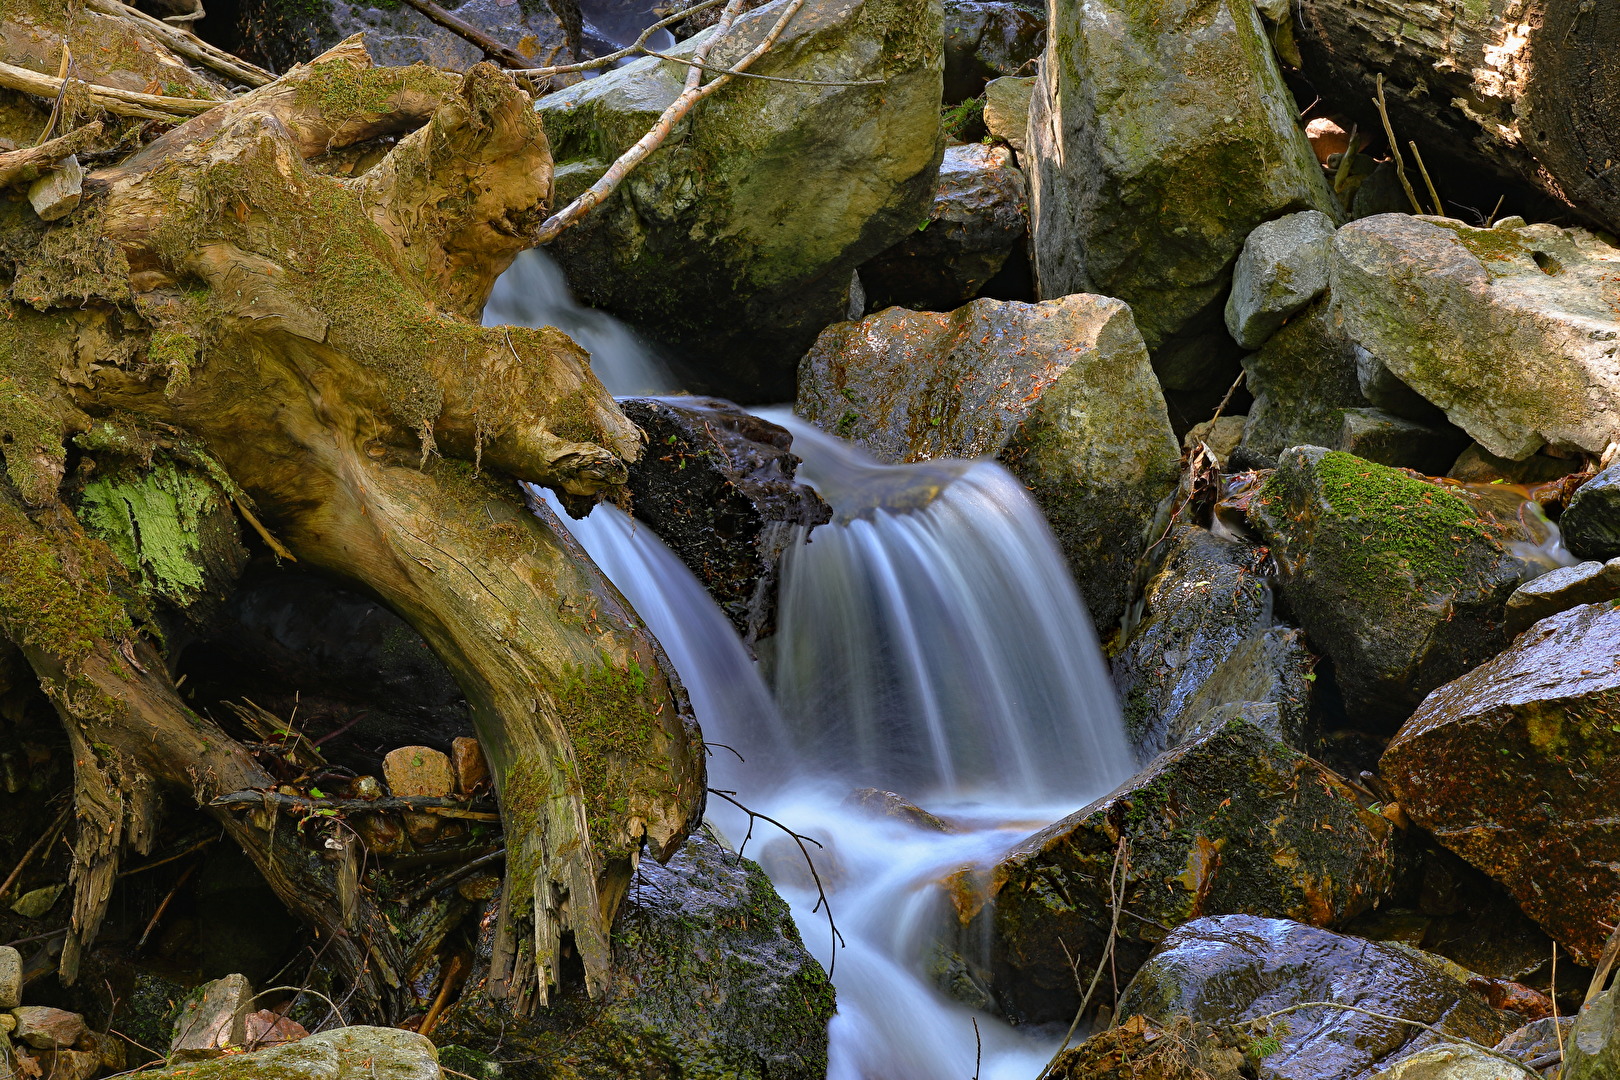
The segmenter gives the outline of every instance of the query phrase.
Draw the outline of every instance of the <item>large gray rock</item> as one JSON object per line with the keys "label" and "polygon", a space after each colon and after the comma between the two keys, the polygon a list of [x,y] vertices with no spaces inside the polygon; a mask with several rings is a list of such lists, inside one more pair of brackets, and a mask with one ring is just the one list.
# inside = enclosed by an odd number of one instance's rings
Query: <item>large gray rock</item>
{"label": "large gray rock", "polygon": [[1510,634],[1517,635],[1544,618],[1578,606],[1613,600],[1620,596],[1620,557],[1605,563],[1589,561],[1553,570],[1519,587],[1508,600],[1506,611],[1507,629]]}
{"label": "large gray rock", "polygon": [[1599,454],[1620,436],[1620,315],[1615,310],[1614,278],[1620,274],[1620,251],[1585,231],[1545,225],[1480,230],[1452,220],[1384,214],[1351,223],[1334,234],[1329,270],[1334,320],[1348,339],[1365,350],[1493,454],[1522,460],[1544,447]]}
{"label": "large gray rock", "polygon": [[1292,315],[1306,306],[1327,289],[1327,259],[1330,241],[1337,223],[1321,211],[1307,210],[1263,223],[1250,233],[1237,260],[1225,312],[1226,326],[1236,342],[1247,349],[1257,349]]}
{"label": "large gray rock", "polygon": [[1620,988],[1610,988],[1585,1004],[1575,1022],[1565,1052],[1567,1058],[1561,1080],[1608,1080],[1620,1074]]}
{"label": "large gray rock", "polygon": [[989,81],[985,87],[984,121],[988,132],[993,138],[1004,141],[1020,154],[1025,153],[1031,96],[1036,79],[1032,76],[1018,77],[1007,76]]}
{"label": "large gray rock", "polygon": [[[1310,208],[1335,216],[1337,206],[1308,144],[1251,0],[1187,0],[1149,4],[1128,0],[1052,0],[1049,38],[1031,108],[1030,144],[1035,261],[1041,296],[1096,291],[1131,303],[1146,343],[1156,353],[1180,333],[1217,334],[1233,263],[1250,231],[1267,220]],[[1178,373],[1177,380],[1192,386],[1199,372]]]}
{"label": "large gray rock", "polygon": [[988,963],[981,975],[1008,1016],[1034,1022],[1071,1019],[1080,1002],[1073,971],[1093,971],[1110,933],[1109,878],[1122,837],[1128,845],[1130,864],[1113,963],[1119,981],[1128,980],[1170,929],[1203,916],[1241,912],[1332,925],[1352,918],[1382,901],[1394,883],[1397,866],[1393,825],[1368,807],[1366,798],[1322,764],[1281,744],[1241,717],[1232,717],[1222,728],[1161,756],[1115,791],[1019,843],[989,871],[965,871],[951,884],[969,965]]}
{"label": "large gray rock", "polygon": [[444,1080],[434,1045],[424,1035],[395,1028],[356,1026],[327,1030],[294,1042],[258,1051],[181,1064],[168,1069],[142,1073],[146,1077],[192,1080]]}
{"label": "large gray rock", "polygon": [[1035,304],[979,299],[947,315],[894,309],[826,329],[801,364],[797,412],[826,430],[860,442],[879,459],[893,463],[994,454],[1025,483],[1048,518],[1098,626],[1106,633],[1124,610],[1133,568],[1159,504],[1176,486],[1180,459],[1159,389],[1127,305],[1104,296],[1076,295]]}
{"label": "large gray rock", "polygon": [[1620,464],[1615,464],[1599,473],[1577,490],[1560,520],[1566,542],[1574,552],[1588,559],[1609,559],[1620,557]]}
{"label": "large gray rock", "polygon": [[1000,269],[1027,234],[1027,185],[1023,173],[1014,166],[1008,149],[975,143],[948,147],[940,167],[934,202],[926,222],[897,244],[860,266],[859,275],[866,294],[866,311],[876,311],[895,305],[922,310],[951,311],[972,298]]}
{"label": "large gray rock", "polygon": [[[1140,1014],[1161,1021],[1181,1014],[1212,1025],[1239,1022],[1305,1002],[1329,1001],[1413,1020],[1490,1047],[1508,1032],[1509,1025],[1441,961],[1412,949],[1345,936],[1296,922],[1238,914],[1200,919],[1175,929],[1135,976],[1120,1002],[1120,1015]],[[1319,1007],[1301,1010],[1252,1033],[1270,1032],[1278,1047],[1260,1056],[1256,1074],[1262,1080],[1365,1080],[1400,1060],[1449,1042],[1413,1026],[1392,1023],[1343,1010]]]}
{"label": "large gray rock", "polygon": [[944,0],[945,32],[945,103],[954,104],[981,95],[988,81],[998,77],[1029,73],[1044,44],[1046,24],[1045,10],[1039,5],[997,0]]}
{"label": "large gray rock", "polygon": [[1266,703],[1272,710],[1252,710],[1249,718],[1275,737],[1307,753],[1313,749],[1309,726],[1312,656],[1305,650],[1299,631],[1272,624],[1270,590],[1261,572],[1264,555],[1252,546],[1222,539],[1199,527],[1179,527],[1168,539],[1164,565],[1146,587],[1142,618],[1111,666],[1130,734],[1142,759],[1189,742],[1221,723],[1211,710],[1234,703]]}
{"label": "large gray rock", "polygon": [[[645,159],[613,196],[550,246],[582,303],[607,310],[672,351],[696,386],[744,403],[777,402],[793,398],[795,364],[822,328],[844,315],[852,270],[913,231],[929,213],[942,146],[939,131],[942,26],[939,0],[907,5],[887,0],[807,0],[774,47],[751,70],[760,74],[856,85],[806,85],[744,78],[703,102],[683,123],[683,132]],[[643,135],[682,88],[685,65],[646,58],[543,98],[537,104],[556,160],[556,204],[560,206],[596,181],[616,157]],[[740,17],[708,62],[725,67],[754,47],[777,20],[787,0],[779,0]],[[712,30],[681,43],[671,54],[687,56]]]}

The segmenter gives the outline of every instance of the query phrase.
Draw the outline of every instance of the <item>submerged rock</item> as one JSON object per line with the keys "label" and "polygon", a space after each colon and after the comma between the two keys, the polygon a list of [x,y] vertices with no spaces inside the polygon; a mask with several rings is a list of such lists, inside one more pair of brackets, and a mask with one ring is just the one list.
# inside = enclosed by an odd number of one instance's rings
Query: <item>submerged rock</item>
{"label": "submerged rock", "polygon": [[[1205,3],[1143,4],[1118,0],[1054,0],[1048,50],[1031,104],[1031,169],[1035,260],[1042,296],[1095,291],[1129,302],[1149,348],[1157,352],[1180,333],[1219,333],[1223,302],[1235,258],[1255,226],[1284,214],[1312,208],[1336,216],[1336,204],[1302,130],[1251,0],[1217,0]],[[1192,370],[1177,376],[1187,389],[1207,373]]]}
{"label": "submerged rock", "polygon": [[[751,70],[759,74],[857,85],[810,85],[741,78],[682,121],[684,134],[651,154],[609,199],[550,246],[581,302],[621,317],[649,338],[669,347],[700,386],[746,404],[792,399],[795,364],[820,330],[844,314],[854,268],[913,232],[929,212],[942,145],[939,132],[941,12],[938,0],[909,5],[891,0],[807,0],[774,47]],[[556,205],[563,205],[598,179],[614,159],[644,134],[680,91],[688,68],[671,61],[645,58],[543,98],[537,104],[555,159]],[[779,0],[741,16],[708,62],[727,66],[760,42],[787,2]],[[699,34],[671,51],[685,57],[706,37]]]}
{"label": "submerged rock", "polygon": [[1507,599],[1529,573],[1504,544],[1519,535],[1460,493],[1342,452],[1300,446],[1287,451],[1250,506],[1249,514],[1276,562],[1278,588],[1315,648],[1330,658],[1348,708],[1368,722],[1399,722],[1433,689],[1497,653],[1509,641],[1504,616]]}
{"label": "submerged rock", "polygon": [[1611,559],[1620,557],[1620,464],[1615,464],[1599,473],[1577,490],[1560,520],[1566,542],[1574,552],[1588,559]]}
{"label": "submerged rock", "polygon": [[477,995],[454,1006],[434,1033],[447,1064],[469,1073],[491,1058],[499,1058],[501,1078],[528,1080],[566,1076],[580,1080],[668,1080],[704,1076],[736,1077],[740,1080],[822,1080],[827,1070],[827,1024],[833,1014],[833,990],[820,966],[805,949],[789,911],[757,864],[732,853],[706,834],[695,833],[665,867],[643,859],[614,925],[615,971],[604,998],[591,1002],[577,986],[525,1020],[515,1020]]}
{"label": "submerged rock", "polygon": [[824,429],[860,442],[875,456],[890,463],[994,454],[1026,485],[1046,515],[1098,627],[1110,628],[1124,610],[1135,560],[1146,545],[1145,533],[1161,501],[1175,489],[1180,461],[1159,388],[1126,304],[1106,297],[1077,295],[1035,304],[980,299],[948,314],[891,309],[863,320],[828,327],[801,363],[797,412]]}
{"label": "submerged rock", "polygon": [[1258,348],[1291,316],[1326,291],[1329,242],[1337,225],[1332,218],[1320,211],[1308,210],[1265,222],[1249,233],[1234,268],[1232,286],[1225,308],[1226,327],[1238,344],[1248,349]]}
{"label": "submerged rock", "polygon": [[1265,555],[1249,545],[1221,539],[1198,527],[1180,527],[1171,535],[1163,566],[1146,587],[1142,619],[1111,667],[1129,732],[1142,758],[1182,744],[1219,725],[1219,717],[1210,723],[1211,709],[1231,703],[1267,703],[1272,711],[1252,710],[1249,718],[1278,739],[1307,752],[1312,748],[1309,727],[1311,684],[1307,677],[1313,662],[1297,631],[1272,624],[1270,589],[1260,571]]}
{"label": "submerged rock", "polygon": [[1561,230],[1551,225],[1481,229],[1444,219],[1384,214],[1351,223],[1334,234],[1329,270],[1335,320],[1349,337],[1493,454],[1521,460],[1545,446],[1598,454],[1620,436],[1620,315],[1616,314],[1613,278],[1620,273],[1620,251],[1581,229]]}
{"label": "submerged rock", "polygon": [[989,942],[988,970],[981,975],[1005,1013],[1022,1022],[1070,1020],[1080,1002],[1073,972],[1095,969],[1111,929],[1108,883],[1121,844],[1130,857],[1113,968],[1121,981],[1129,979],[1170,929],[1201,916],[1239,912],[1293,918],[1318,925],[1334,925],[1372,907],[1390,888],[1395,877],[1394,825],[1363,805],[1363,797],[1325,766],[1287,747],[1241,717],[1232,717],[1222,728],[1161,756],[1116,791],[1016,845],[983,879],[968,871],[956,882],[955,899],[965,941]]}
{"label": "submerged rock", "polygon": [[1620,776],[1620,608],[1601,603],[1567,611],[1540,622],[1503,653],[1429,695],[1385,751],[1380,768],[1409,816],[1447,847],[1504,885],[1525,911],[1582,963],[1593,963],[1620,912],[1620,835],[1614,821],[1614,796]]}
{"label": "submerged rock", "polygon": [[[1509,1027],[1474,991],[1448,971],[1444,962],[1415,950],[1345,936],[1294,921],[1237,914],[1200,919],[1175,929],[1136,974],[1120,1002],[1121,1015],[1141,1014],[1158,1023],[1179,1015],[1207,1024],[1232,1024],[1306,1002],[1329,1001],[1413,1020],[1490,1047]],[[1344,1010],[1320,1007],[1247,1029],[1257,1036],[1270,1035],[1276,1048],[1259,1055],[1257,1075],[1265,1080],[1363,1080],[1430,1047],[1452,1045],[1422,1030]]]}
{"label": "submerged rock", "polygon": [[866,309],[875,311],[895,305],[924,310],[951,311],[967,301],[998,272],[1027,234],[1027,187],[1023,173],[1013,166],[1008,149],[978,144],[947,147],[940,169],[934,202],[927,219],[912,235],[860,266],[859,273],[866,295]]}
{"label": "submerged rock", "polygon": [[698,577],[749,644],[773,632],[780,558],[800,527],[828,522],[832,513],[813,490],[793,479],[798,460],[791,452],[792,436],[784,429],[720,400],[695,398],[621,400],[621,410],[647,434],[648,448],[629,469],[633,516],[647,524]]}
{"label": "submerged rock", "polygon": [[1046,20],[1044,8],[1038,5],[998,0],[946,0],[944,7],[944,102],[954,104],[982,95],[988,81],[998,77],[1029,73],[1034,59],[1040,55],[1045,40]]}

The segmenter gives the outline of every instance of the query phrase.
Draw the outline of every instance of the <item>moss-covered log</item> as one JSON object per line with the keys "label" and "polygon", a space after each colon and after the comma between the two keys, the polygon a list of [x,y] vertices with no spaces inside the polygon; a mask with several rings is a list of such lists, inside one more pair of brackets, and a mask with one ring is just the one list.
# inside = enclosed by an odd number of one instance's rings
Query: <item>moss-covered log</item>
{"label": "moss-covered log", "polygon": [[[548,486],[574,505],[621,494],[642,438],[591,374],[585,353],[558,331],[478,325],[491,282],[530,241],[549,204],[551,156],[527,94],[490,64],[457,75],[429,68],[376,69],[355,39],[140,146],[149,130],[119,128],[124,144],[102,143],[78,211],[47,225],[16,189],[0,192],[0,620],[0,634],[21,647],[68,729],[76,759],[79,829],[73,935],[61,965],[68,980],[101,918],[123,848],[145,849],[163,789],[211,798],[274,784],[229,733],[184,705],[165,665],[165,626],[230,587],[250,541],[353,582],[410,621],[457,675],[492,766],[506,826],[508,875],[488,993],[525,1005],[557,983],[561,953],[571,943],[593,991],[606,981],[607,929],[638,855],[670,856],[702,810],[703,762],[689,707],[661,652],[625,602],[548,517],[536,516],[514,480]],[[267,809],[212,808],[284,901],[335,946],[329,955],[360,985],[359,1014],[396,1019],[401,950],[385,920],[339,885],[347,840],[311,844]],[[51,104],[15,95],[0,102],[1,136],[37,132]]]}

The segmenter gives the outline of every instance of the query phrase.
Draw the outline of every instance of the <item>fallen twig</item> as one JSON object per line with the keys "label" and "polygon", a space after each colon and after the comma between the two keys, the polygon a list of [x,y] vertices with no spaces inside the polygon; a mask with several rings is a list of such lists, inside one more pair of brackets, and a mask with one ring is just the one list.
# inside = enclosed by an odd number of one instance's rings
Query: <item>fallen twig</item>
{"label": "fallen twig", "polygon": [[498,61],[507,68],[521,71],[527,68],[533,61],[515,50],[428,0],[403,0],[406,4],[436,24],[449,30],[480,49],[487,58]]}
{"label": "fallen twig", "polygon": [[201,40],[190,33],[116,0],[86,0],[86,7],[94,11],[133,22],[150,31],[173,51],[217,72],[231,77],[250,87],[261,86],[275,80],[274,74]]}
{"label": "fallen twig", "polygon": [[487,801],[466,801],[449,798],[418,796],[392,796],[370,800],[354,798],[340,799],[290,795],[273,791],[244,790],[216,797],[209,805],[216,807],[258,807],[269,806],[278,809],[313,811],[326,810],[344,813],[408,812],[479,821],[499,821],[499,815]]}
{"label": "fallen twig", "polygon": [[[198,115],[224,103],[219,101],[146,94],[92,83],[83,82],[93,103],[110,113],[170,123],[177,123],[177,118]],[[53,98],[60,92],[66,81],[28,69],[0,62],[0,87],[44,98]]]}
{"label": "fallen twig", "polygon": [[1322,1007],[1357,1013],[1373,1018],[1407,1025],[1421,1029],[1438,1038],[1470,1047],[1487,1055],[1512,1065],[1538,1080],[1540,1076],[1521,1060],[1458,1035],[1443,1030],[1427,1023],[1346,1004],[1329,1001],[1311,1001],[1298,1004],[1227,1025],[1232,1029],[1253,1025],[1307,1008]]}
{"label": "fallen twig", "polygon": [[1386,107],[1383,85],[1383,75],[1380,71],[1376,78],[1376,97],[1374,101],[1380,116],[1395,166],[1398,179],[1406,194],[1415,213],[1421,215],[1423,210],[1405,173],[1404,164]]}
{"label": "fallen twig", "polygon": [[1417,144],[1414,140],[1409,140],[1409,145],[1418,166],[1437,216],[1445,216],[1444,208],[1431,177],[1428,173]]}
{"label": "fallen twig", "polygon": [[751,834],[754,820],[762,820],[773,825],[794,840],[805,860],[817,889],[818,901],[812,909],[812,914],[825,909],[831,935],[832,944],[828,968],[828,977],[832,976],[836,963],[837,949],[845,945],[844,938],[836,926],[828,897],[813,861],[805,845],[806,840],[819,848],[823,846],[813,838],[798,833],[776,819],[753,810],[735,798],[735,793],[709,787],[709,794],[716,795],[735,806],[749,816],[750,822],[748,835],[738,849],[739,860]]}

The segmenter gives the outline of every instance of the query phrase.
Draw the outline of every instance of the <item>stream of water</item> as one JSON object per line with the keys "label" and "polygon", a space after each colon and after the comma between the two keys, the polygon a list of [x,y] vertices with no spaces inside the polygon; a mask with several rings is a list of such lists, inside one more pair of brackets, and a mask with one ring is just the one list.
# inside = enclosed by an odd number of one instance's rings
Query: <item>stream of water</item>
{"label": "stream of water", "polygon": [[[1092,625],[1043,518],[1015,479],[988,459],[889,466],[777,409],[762,414],[793,432],[803,480],[817,488],[835,511],[835,520],[798,539],[783,564],[774,693],[701,583],[648,529],[607,504],[566,526],[657,634],[686,686],[707,738],[737,748],[745,762],[723,752],[710,758],[711,783],[826,845],[815,857],[845,944],[835,951],[811,881],[791,843],[756,832],[750,848],[793,908],[806,944],[833,973],[839,1008],[830,1030],[831,1080],[1032,1080],[1056,1046],[1053,1032],[1021,1032],[944,996],[927,974],[930,951],[950,913],[937,883],[961,868],[991,862],[1020,838],[1104,793],[1128,776],[1134,765]],[[546,255],[531,251],[499,283],[485,320],[580,328],[597,375],[616,394],[643,394],[659,370],[634,337],[607,316],[578,308]],[[950,824],[947,833],[856,806],[849,797],[860,787],[901,792]],[[734,844],[746,834],[743,815],[711,799],[710,821]]]}

